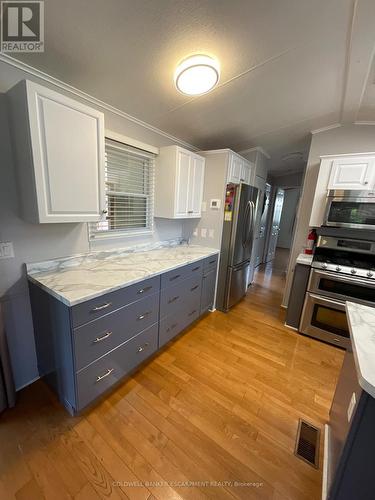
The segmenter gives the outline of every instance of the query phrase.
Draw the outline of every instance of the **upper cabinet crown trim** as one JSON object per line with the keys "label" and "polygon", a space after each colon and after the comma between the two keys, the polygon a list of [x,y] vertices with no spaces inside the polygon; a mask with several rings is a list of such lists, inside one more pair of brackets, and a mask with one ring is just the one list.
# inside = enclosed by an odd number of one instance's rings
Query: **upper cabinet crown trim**
{"label": "upper cabinet crown trim", "polygon": [[344,158],[353,157],[353,158],[360,157],[375,157],[375,152],[362,152],[360,153],[347,153],[339,154],[321,155],[320,158],[323,159],[327,159],[325,158],[332,159],[341,158],[346,157]]}
{"label": "upper cabinet crown trim", "polygon": [[46,73],[16,59],[8,55],[2,53],[0,56],[0,61],[17,68],[28,74],[40,79],[43,81],[53,85],[63,91],[71,94],[92,104],[128,120],[138,125],[187,148],[197,151],[200,149],[185,141],[151,125],[109,104],[94,97],[89,94],[74,87]]}

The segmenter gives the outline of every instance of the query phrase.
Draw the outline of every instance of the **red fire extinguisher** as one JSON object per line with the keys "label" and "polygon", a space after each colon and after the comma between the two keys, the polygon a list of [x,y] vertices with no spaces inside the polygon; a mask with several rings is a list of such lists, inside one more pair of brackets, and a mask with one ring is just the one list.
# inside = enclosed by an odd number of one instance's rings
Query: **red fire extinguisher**
{"label": "red fire extinguisher", "polygon": [[316,230],[314,229],[310,229],[307,239],[307,242],[306,247],[304,251],[305,254],[309,254],[309,255],[313,254],[315,244],[317,237]]}

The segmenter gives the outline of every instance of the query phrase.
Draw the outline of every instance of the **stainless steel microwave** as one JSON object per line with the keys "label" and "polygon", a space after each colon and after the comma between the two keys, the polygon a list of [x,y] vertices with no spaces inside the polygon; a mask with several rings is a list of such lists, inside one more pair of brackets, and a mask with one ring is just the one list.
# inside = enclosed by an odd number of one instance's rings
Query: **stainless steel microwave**
{"label": "stainless steel microwave", "polygon": [[330,190],[327,199],[324,221],[324,226],[364,229],[375,229],[375,191],[337,190]]}

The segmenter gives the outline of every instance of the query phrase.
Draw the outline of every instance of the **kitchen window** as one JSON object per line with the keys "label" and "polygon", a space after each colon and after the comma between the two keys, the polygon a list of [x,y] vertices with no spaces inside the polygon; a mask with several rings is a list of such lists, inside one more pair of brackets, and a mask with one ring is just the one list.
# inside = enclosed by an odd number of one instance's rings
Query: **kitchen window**
{"label": "kitchen window", "polygon": [[105,210],[99,222],[89,224],[90,239],[98,239],[104,237],[111,237],[151,233],[153,229],[154,183],[154,172],[155,154],[125,144],[106,137],[105,144],[105,153],[106,157],[105,170],[106,202]]}

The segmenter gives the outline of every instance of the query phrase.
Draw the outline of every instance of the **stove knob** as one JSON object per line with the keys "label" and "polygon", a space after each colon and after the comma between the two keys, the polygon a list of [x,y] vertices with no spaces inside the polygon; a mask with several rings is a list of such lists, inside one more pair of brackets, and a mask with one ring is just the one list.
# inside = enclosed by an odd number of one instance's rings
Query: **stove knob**
{"label": "stove knob", "polygon": [[323,263],[322,266],[323,269],[327,269],[328,267],[327,263]]}
{"label": "stove knob", "polygon": [[367,277],[371,278],[371,276],[372,278],[374,273],[370,271],[367,272]]}
{"label": "stove knob", "polygon": [[337,266],[336,269],[337,272],[340,272],[341,271],[341,267],[339,266]]}
{"label": "stove knob", "polygon": [[351,269],[350,273],[351,271],[351,275],[352,273],[353,275],[357,273],[358,272],[354,269]]}

